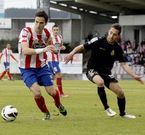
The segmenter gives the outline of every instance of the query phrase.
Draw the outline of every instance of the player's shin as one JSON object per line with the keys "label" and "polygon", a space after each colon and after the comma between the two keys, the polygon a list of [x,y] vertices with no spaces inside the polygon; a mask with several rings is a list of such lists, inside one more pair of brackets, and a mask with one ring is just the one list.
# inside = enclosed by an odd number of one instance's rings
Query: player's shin
{"label": "player's shin", "polygon": [[104,89],[104,87],[98,87],[98,94],[103,105],[105,110],[108,108],[109,108],[109,106],[107,102],[107,98],[106,93]]}
{"label": "player's shin", "polygon": [[34,97],[36,103],[39,109],[44,113],[48,113],[49,112],[46,106],[45,101],[43,97],[44,96],[39,96],[41,97]]}
{"label": "player's shin", "polygon": [[126,102],[125,97],[123,98],[118,98],[117,96],[117,100],[120,113],[120,116],[124,116],[125,114],[125,108]]}
{"label": "player's shin", "polygon": [[13,78],[9,71],[7,71],[7,74],[10,80],[13,80]]}
{"label": "player's shin", "polygon": [[60,95],[63,95],[64,94],[62,88],[62,78],[58,78],[57,77],[56,82]]}
{"label": "player's shin", "polygon": [[6,72],[7,71],[3,71],[0,77],[0,80],[5,76]]}
{"label": "player's shin", "polygon": [[51,96],[53,97],[56,107],[59,108],[61,104],[60,102],[60,98],[59,93],[56,89],[56,94]]}

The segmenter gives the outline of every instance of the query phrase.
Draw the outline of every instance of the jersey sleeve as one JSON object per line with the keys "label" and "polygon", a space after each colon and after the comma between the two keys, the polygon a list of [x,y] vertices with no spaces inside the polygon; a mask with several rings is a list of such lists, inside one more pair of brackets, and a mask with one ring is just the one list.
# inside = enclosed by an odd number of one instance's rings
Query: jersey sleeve
{"label": "jersey sleeve", "polygon": [[[50,39],[51,39],[51,35],[48,29],[47,28],[44,28],[45,34],[46,34],[46,43],[51,44],[52,41]],[[50,40],[50,41],[49,41]],[[48,42],[49,42],[49,43]]]}
{"label": "jersey sleeve", "polygon": [[62,35],[59,35],[61,41],[60,48],[63,44],[63,39]]}
{"label": "jersey sleeve", "polygon": [[127,62],[127,59],[121,47],[119,46],[117,55],[117,59],[120,63],[123,62]]}
{"label": "jersey sleeve", "polygon": [[24,42],[22,43],[26,42],[24,43],[29,43],[30,37],[31,34],[27,28],[23,28],[20,34],[19,38],[19,42],[21,43]]}
{"label": "jersey sleeve", "polygon": [[94,45],[97,44],[98,40],[98,37],[94,37],[96,38],[92,38],[91,40],[84,44],[84,48],[87,50],[91,50],[89,49],[93,48]]}

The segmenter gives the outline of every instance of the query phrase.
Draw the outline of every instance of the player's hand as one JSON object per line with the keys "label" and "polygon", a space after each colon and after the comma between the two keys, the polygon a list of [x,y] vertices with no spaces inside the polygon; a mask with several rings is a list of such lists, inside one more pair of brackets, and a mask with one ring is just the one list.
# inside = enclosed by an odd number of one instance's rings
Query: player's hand
{"label": "player's hand", "polygon": [[72,64],[73,58],[73,54],[70,53],[68,54],[64,57],[64,60],[65,64],[67,64],[70,60]]}
{"label": "player's hand", "polygon": [[61,50],[65,50],[67,48],[65,46],[61,46]]}
{"label": "player's hand", "polygon": [[58,53],[58,52],[54,46],[52,45],[48,45],[50,46],[46,46],[43,51],[44,52],[45,52],[49,51],[54,53]]}
{"label": "player's hand", "polygon": [[142,84],[144,84],[144,82],[141,78],[141,76],[136,75],[135,74],[134,79],[138,81]]}
{"label": "player's hand", "polygon": [[55,46],[54,45],[50,45],[48,46],[50,51],[56,54],[59,52]]}

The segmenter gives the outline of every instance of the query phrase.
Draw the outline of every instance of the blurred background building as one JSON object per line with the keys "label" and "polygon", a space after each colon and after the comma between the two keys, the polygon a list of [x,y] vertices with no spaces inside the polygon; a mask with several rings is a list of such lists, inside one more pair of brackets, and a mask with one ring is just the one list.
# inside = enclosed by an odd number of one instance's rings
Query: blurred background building
{"label": "blurred background building", "polygon": [[[74,47],[86,41],[95,36],[101,36],[105,35],[109,27],[114,23],[118,23],[122,25],[122,38],[120,44],[127,56],[130,64],[137,64],[145,66],[145,6],[145,0],[116,0],[118,1],[112,0],[53,0],[27,0],[23,1],[17,0],[1,0],[0,5],[0,52],[4,47],[6,42],[11,42],[14,52],[17,52],[17,48],[18,36],[22,28],[28,24],[34,22],[34,16],[36,11],[40,9],[44,10],[48,13],[49,17],[49,21],[48,25],[56,23],[60,26],[62,35],[64,39],[64,43],[69,49],[66,51],[68,52]],[[83,64],[85,70],[86,60],[90,54],[84,54],[84,60]]]}

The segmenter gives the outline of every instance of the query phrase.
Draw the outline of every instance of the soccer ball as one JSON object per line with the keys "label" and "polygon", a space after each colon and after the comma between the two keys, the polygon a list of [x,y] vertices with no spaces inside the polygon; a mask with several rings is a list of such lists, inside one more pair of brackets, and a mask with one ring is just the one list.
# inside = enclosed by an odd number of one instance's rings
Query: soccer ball
{"label": "soccer ball", "polygon": [[16,118],[18,114],[18,112],[16,108],[12,105],[8,105],[4,107],[3,108],[1,112],[1,115],[4,120],[8,122],[14,121]]}

